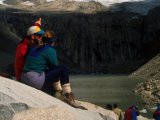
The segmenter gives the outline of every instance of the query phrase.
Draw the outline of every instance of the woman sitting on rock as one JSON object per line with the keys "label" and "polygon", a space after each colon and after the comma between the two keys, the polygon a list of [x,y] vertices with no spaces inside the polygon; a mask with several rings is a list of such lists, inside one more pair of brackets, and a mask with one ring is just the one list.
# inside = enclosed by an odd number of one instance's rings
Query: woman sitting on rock
{"label": "woman sitting on rock", "polygon": [[[22,82],[38,89],[44,90],[44,91],[50,88],[56,89],[55,90],[55,97],[57,97],[66,102],[72,106],[77,108],[79,107],[76,102],[75,103],[73,92],[72,94],[71,89],[69,81],[69,70],[64,66],[58,65],[58,61],[56,51],[54,47],[55,47],[57,43],[57,39],[53,36],[55,36],[53,32],[47,32],[44,34],[44,38],[47,42],[47,44],[43,46],[32,46],[29,51],[27,56],[26,59],[23,71],[24,71],[22,75]],[[35,42],[41,42],[36,39],[35,38]],[[41,37],[43,36],[38,36]],[[59,81],[60,79],[60,83]]]}

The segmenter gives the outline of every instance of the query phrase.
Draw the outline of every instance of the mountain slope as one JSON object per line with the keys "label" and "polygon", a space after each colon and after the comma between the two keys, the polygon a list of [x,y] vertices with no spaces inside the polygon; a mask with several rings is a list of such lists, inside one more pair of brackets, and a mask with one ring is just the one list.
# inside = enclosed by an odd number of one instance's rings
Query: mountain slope
{"label": "mountain slope", "polygon": [[104,6],[101,4],[97,2],[91,1],[93,2],[84,2],[68,1],[56,1],[54,2],[53,2],[42,4],[38,6],[36,6],[31,10],[38,11],[68,11],[83,12],[88,13],[92,12],[103,11],[106,9],[105,6]]}
{"label": "mountain slope", "polygon": [[97,11],[126,11],[133,12],[145,15],[149,12],[148,11],[159,5],[160,5],[160,1],[158,0],[52,0],[49,1],[45,0],[4,0],[4,2],[1,1],[0,5],[1,4],[5,4],[4,6],[18,9],[29,10],[34,10],[39,11],[37,10],[44,11],[63,11],[82,12],[87,13],[87,12],[91,13]]}
{"label": "mountain slope", "polygon": [[23,10],[32,11],[56,11],[54,12],[60,11],[64,11],[77,12],[90,13],[99,11],[103,11],[107,8],[105,6],[98,2],[93,1],[87,2],[72,1],[66,0],[59,0],[48,2],[47,2],[44,0],[33,1],[19,0],[14,1],[8,0],[6,0],[4,1],[5,5],[1,4],[2,7],[0,8],[4,7],[2,8],[11,8]]}
{"label": "mountain slope", "polygon": [[160,52],[157,56],[152,59],[142,66],[137,70],[130,75],[130,77],[139,77],[140,78],[150,80],[148,79],[156,80],[160,80]]}
{"label": "mountain slope", "polygon": [[144,102],[148,105],[152,105],[156,104],[160,102],[160,72],[160,52],[159,54],[148,62],[133,73],[129,76],[132,77],[136,77],[144,79],[145,79],[147,80],[143,83],[139,83],[136,87],[135,90],[134,90],[136,94],[140,95]]}

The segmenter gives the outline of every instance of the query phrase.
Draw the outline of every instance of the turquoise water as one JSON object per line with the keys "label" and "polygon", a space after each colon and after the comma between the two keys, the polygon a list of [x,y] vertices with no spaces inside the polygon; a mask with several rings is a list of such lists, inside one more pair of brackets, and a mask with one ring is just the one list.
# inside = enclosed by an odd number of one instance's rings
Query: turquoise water
{"label": "turquoise water", "polygon": [[[145,106],[143,106],[143,102],[140,97],[135,95],[133,92],[133,90],[137,84],[142,82],[145,80],[135,79],[131,79],[126,75],[71,75],[70,80],[73,93],[74,92],[77,99],[80,100],[93,103],[100,106],[105,108],[106,104],[112,104],[117,103],[120,108],[124,111],[130,106],[135,105],[139,107],[139,109],[141,109]],[[147,114],[141,114],[142,116],[146,116],[149,118],[153,117],[152,116],[151,113],[148,112]]]}

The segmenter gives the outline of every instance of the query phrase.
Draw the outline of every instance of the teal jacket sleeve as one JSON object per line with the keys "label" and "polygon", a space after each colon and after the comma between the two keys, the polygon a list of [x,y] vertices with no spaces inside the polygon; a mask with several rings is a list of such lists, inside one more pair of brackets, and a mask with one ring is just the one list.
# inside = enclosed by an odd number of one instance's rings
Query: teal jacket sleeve
{"label": "teal jacket sleeve", "polygon": [[49,47],[45,52],[47,53],[45,54],[47,58],[47,61],[50,67],[51,64],[51,66],[54,65],[58,65],[58,60],[56,52],[54,48]]}

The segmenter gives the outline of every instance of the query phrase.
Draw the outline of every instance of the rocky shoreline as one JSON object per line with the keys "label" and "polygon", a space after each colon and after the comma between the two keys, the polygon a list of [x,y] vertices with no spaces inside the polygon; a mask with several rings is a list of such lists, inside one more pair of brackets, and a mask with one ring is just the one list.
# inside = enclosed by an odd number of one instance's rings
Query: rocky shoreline
{"label": "rocky shoreline", "polygon": [[158,104],[156,103],[160,103],[160,54],[158,54],[158,55],[149,61],[144,65],[136,71],[129,76],[133,78],[134,77],[139,78],[147,80],[146,81],[142,83],[140,83],[136,86],[135,91],[134,89],[135,94],[140,95],[146,105],[152,106]]}

